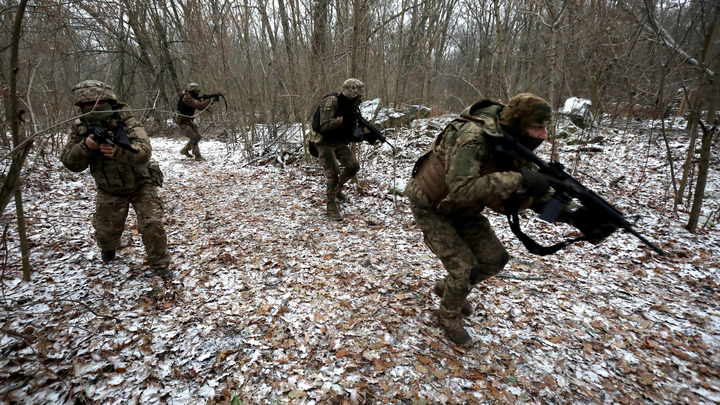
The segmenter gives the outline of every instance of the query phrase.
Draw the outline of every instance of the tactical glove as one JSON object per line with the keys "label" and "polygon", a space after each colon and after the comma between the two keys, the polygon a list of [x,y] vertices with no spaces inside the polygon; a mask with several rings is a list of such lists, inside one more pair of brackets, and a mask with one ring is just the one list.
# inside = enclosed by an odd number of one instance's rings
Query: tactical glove
{"label": "tactical glove", "polygon": [[517,192],[518,196],[525,198],[540,197],[546,193],[550,186],[550,178],[547,176],[531,169],[524,168],[520,170],[522,175],[521,186]]}
{"label": "tactical glove", "polygon": [[504,207],[503,212],[516,212],[531,207],[536,199],[545,195],[550,186],[549,177],[531,169],[523,168],[521,171],[521,181],[520,186],[514,194],[510,195],[508,199],[504,201]]}

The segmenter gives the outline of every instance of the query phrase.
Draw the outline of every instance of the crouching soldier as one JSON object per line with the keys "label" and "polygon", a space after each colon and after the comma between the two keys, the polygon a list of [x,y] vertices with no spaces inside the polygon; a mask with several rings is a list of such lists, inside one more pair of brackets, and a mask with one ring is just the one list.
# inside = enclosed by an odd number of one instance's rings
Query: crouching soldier
{"label": "crouching soldier", "polygon": [[[509,254],[502,245],[482,211],[487,207],[502,213],[507,207],[539,209],[552,195],[548,179],[529,162],[509,156],[496,147],[505,133],[509,134],[520,144],[531,150],[536,149],[547,137],[547,126],[551,117],[551,107],[544,99],[529,93],[521,93],[514,97],[505,105],[489,100],[482,100],[467,108],[460,116],[449,124],[435,140],[430,150],[417,161],[413,170],[413,176],[406,189],[416,223],[423,233],[425,243],[440,260],[447,271],[447,276],[433,287],[433,292],[441,298],[440,307],[436,314],[438,322],[452,342],[461,345],[468,344],[471,339],[464,327],[463,316],[472,315],[473,307],[466,300],[473,286],[500,272],[509,260]],[[598,241],[610,235],[616,228],[609,225],[593,237]],[[573,223],[573,218],[565,218],[562,222]]]}

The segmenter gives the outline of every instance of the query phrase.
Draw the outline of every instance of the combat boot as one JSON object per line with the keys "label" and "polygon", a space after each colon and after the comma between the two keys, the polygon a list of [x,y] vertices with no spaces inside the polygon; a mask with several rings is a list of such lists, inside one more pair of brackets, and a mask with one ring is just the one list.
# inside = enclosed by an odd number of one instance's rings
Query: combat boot
{"label": "combat boot", "polygon": [[336,202],[334,201],[328,201],[327,206],[327,216],[331,219],[337,221],[342,221],[342,216],[341,216]]}
{"label": "combat boot", "polygon": [[461,346],[468,346],[471,342],[471,338],[467,331],[464,329],[462,313],[458,312],[452,312],[446,310],[442,308],[436,311],[436,315],[439,325],[444,331],[448,339],[454,343]]}
{"label": "combat boot", "polygon": [[154,266],[152,269],[153,273],[158,276],[165,280],[170,280],[173,278],[173,274],[170,270],[168,265],[157,265],[159,266]]}
{"label": "combat boot", "polygon": [[101,252],[101,256],[103,263],[107,263],[113,260],[116,256],[116,250],[112,249],[114,250],[105,250]]}
{"label": "combat boot", "polygon": [[339,201],[344,201],[347,199],[345,194],[342,191],[342,186],[338,186],[338,188],[336,194],[336,199]]}
{"label": "combat boot", "polygon": [[188,157],[192,158],[193,156],[189,153],[190,145],[186,144],[179,152],[187,157]]}
{"label": "combat boot", "polygon": [[197,144],[193,144],[191,148],[192,148],[192,152],[196,161],[204,161],[206,160],[202,157],[199,146]]}
{"label": "combat boot", "polygon": [[[444,293],[444,282],[441,280],[436,282],[433,288],[434,294],[441,298],[443,297]],[[461,308],[461,312],[464,316],[468,317],[472,315],[474,311],[472,306],[469,302],[465,301]]]}

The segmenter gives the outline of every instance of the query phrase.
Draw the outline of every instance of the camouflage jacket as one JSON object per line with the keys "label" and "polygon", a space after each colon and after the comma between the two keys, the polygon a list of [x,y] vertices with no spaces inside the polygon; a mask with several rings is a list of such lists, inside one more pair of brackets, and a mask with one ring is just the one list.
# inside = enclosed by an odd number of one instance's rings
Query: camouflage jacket
{"label": "camouflage jacket", "polygon": [[334,93],[325,97],[320,105],[320,127],[322,134],[317,134],[318,139],[316,143],[322,142],[332,144],[349,144],[352,140],[352,132],[357,125],[357,118],[356,114],[359,114],[359,109],[360,99],[353,100],[349,100],[336,93]]}
{"label": "camouflage jacket", "polygon": [[[522,167],[532,167],[532,163],[515,160],[511,160],[505,155],[500,155],[493,150],[493,138],[502,136],[498,127],[498,114],[503,105],[487,100],[483,100],[467,108],[460,117],[451,122],[435,140],[430,150],[417,161],[413,170],[413,177],[406,189],[406,195],[414,204],[429,208],[435,208],[442,203],[444,213],[465,214],[480,213],[486,206],[502,213],[504,202],[521,187],[521,175],[519,171]],[[522,208],[527,208],[533,201],[527,201]]]}
{"label": "camouflage jacket", "polygon": [[[73,124],[68,141],[61,154],[60,159],[65,167],[74,172],[83,172],[88,166],[97,186],[101,190],[114,195],[125,195],[130,194],[138,190],[144,185],[151,182],[150,173],[148,168],[152,150],[150,141],[145,130],[129,111],[120,111],[117,116],[124,124],[130,143],[137,153],[133,153],[117,146],[114,158],[107,158],[98,150],[90,150],[85,143],[84,123],[78,120]],[[113,119],[111,119],[106,128],[111,128]],[[122,104],[117,107],[124,110],[126,105]]]}
{"label": "camouflage jacket", "polygon": [[180,93],[178,100],[177,108],[178,114],[175,120],[178,125],[187,125],[192,124],[196,110],[202,110],[208,107],[212,100],[205,100],[197,99],[187,92]]}

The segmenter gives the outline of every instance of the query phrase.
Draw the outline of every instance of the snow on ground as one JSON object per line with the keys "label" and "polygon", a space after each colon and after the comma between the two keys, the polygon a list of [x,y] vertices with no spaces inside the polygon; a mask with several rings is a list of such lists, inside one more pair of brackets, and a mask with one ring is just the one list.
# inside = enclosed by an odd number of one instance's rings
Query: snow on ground
{"label": "snow on ground", "polygon": [[[720,333],[718,231],[693,235],[683,230],[687,215],[673,216],[668,195],[669,171],[662,142],[648,143],[647,136],[602,129],[602,152],[586,154],[577,147],[562,149],[562,160],[577,176],[636,221],[637,230],[671,254],[664,258],[653,253],[632,236],[618,232],[601,245],[580,244],[545,258],[529,255],[512,236],[503,216],[488,215],[513,258],[503,273],[479,286],[469,297],[477,312],[465,322],[476,343],[468,349],[448,344],[431,316],[437,304],[430,287],[445,274],[439,262],[423,244],[405,199],[388,192],[402,187],[416,157],[432,140],[439,126],[424,120],[412,131],[388,136],[402,150],[394,159],[386,149],[361,146],[361,184],[351,185],[342,224],[324,218],[324,178],[316,162],[304,162],[284,167],[250,165],[220,142],[201,143],[207,162],[195,162],[179,156],[180,139],[153,138],[154,154],[165,172],[166,185],[162,188],[175,280],[165,283],[143,268],[143,250],[134,217],[130,219],[118,261],[103,265],[91,234],[94,188],[90,175],[64,171],[55,160],[36,161],[24,189],[34,272],[31,283],[21,282],[18,240],[11,213],[2,217],[8,243],[1,247],[0,403],[35,404],[101,403],[106,404],[176,404],[227,403],[232,397],[250,403],[624,403],[707,404],[720,402]],[[573,233],[569,227],[554,227],[526,215],[525,230],[546,244]],[[720,189],[715,164],[708,186],[716,196]],[[681,160],[685,139],[672,139],[671,148]],[[717,210],[717,201],[708,203],[707,210]]]}

